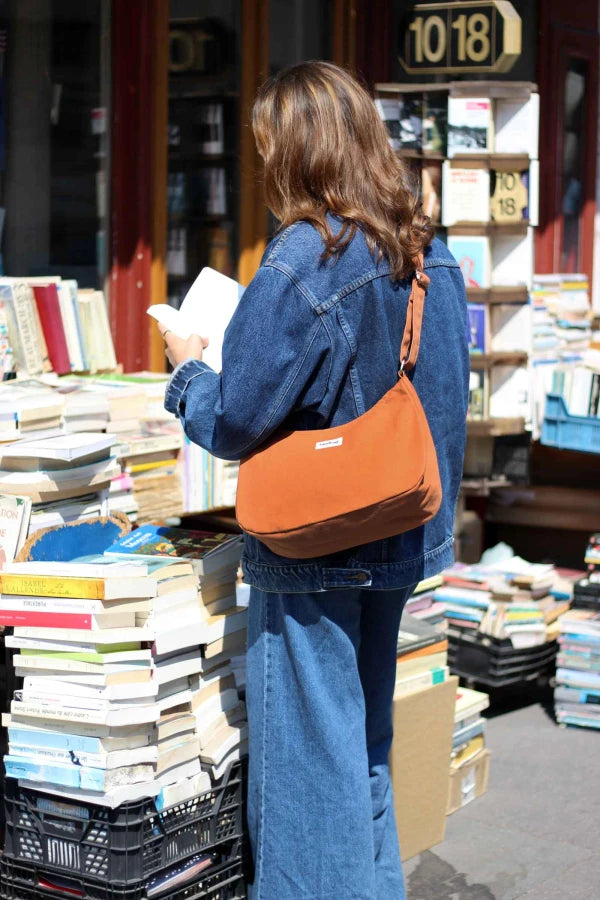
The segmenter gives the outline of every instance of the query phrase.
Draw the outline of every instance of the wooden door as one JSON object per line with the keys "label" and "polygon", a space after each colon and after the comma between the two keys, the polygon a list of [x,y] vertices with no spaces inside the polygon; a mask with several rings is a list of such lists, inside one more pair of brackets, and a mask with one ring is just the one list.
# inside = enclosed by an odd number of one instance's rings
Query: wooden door
{"label": "wooden door", "polygon": [[594,220],[596,208],[596,172],[598,116],[598,34],[594,16],[589,24],[585,22],[567,23],[569,14],[564,4],[556,2],[541,6],[542,26],[538,49],[540,93],[540,223],[536,237],[536,272],[584,272],[591,281],[593,272]]}

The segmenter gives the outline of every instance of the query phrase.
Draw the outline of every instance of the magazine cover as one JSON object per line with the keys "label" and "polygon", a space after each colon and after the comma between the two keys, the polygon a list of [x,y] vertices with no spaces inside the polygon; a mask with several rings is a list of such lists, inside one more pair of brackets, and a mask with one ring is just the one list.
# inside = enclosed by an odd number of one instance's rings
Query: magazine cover
{"label": "magazine cover", "polygon": [[467,288],[486,288],[490,286],[489,238],[482,236],[456,236],[450,235],[448,239],[448,248],[458,262]]}

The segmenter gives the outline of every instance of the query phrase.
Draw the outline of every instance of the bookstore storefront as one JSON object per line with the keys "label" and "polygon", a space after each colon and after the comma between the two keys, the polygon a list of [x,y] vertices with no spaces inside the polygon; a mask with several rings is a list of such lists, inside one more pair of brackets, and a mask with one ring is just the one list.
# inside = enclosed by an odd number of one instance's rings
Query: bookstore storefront
{"label": "bookstore storefront", "polygon": [[104,0],[78,4],[69,0],[1,0],[0,219],[3,271],[7,274],[55,273],[107,291],[118,358],[127,369],[164,366],[162,347],[149,328],[138,326],[150,301],[178,303],[200,267],[208,263],[247,282],[253,274],[273,225],[265,212],[248,114],[257,87],[268,73],[300,59],[328,58],[355,68],[372,88],[378,83],[430,84],[493,79],[539,86],[539,221],[534,236],[534,271],[586,273],[596,307],[600,301],[599,279],[593,279],[595,243],[598,67],[598,3],[592,0],[572,6],[563,0],[542,3],[514,0],[511,7],[520,21],[520,45],[508,63],[490,66],[488,30],[498,43],[496,2],[483,3],[474,13],[468,3],[437,4],[387,0],[372,5],[363,0],[136,0],[126,3]]}

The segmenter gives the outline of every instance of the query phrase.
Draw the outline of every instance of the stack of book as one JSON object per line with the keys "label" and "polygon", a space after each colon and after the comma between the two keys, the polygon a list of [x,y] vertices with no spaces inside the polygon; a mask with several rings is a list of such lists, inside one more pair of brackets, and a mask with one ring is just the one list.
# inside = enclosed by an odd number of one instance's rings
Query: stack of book
{"label": "stack of book", "polygon": [[446,681],[448,677],[447,655],[448,643],[445,636],[430,624],[414,617],[409,612],[404,612],[398,635],[395,698]]}
{"label": "stack of book", "polygon": [[22,381],[18,380],[3,382],[0,387],[0,443],[14,442],[21,439],[55,434],[61,428],[64,405],[64,399],[49,387],[40,381],[31,379]]}
{"label": "stack of book", "polygon": [[434,592],[435,601],[444,604],[449,644],[449,662],[451,671],[494,687],[536,677],[545,673],[555,660],[556,652],[557,619],[569,607],[570,599],[553,567],[530,564],[516,556],[499,564],[488,566],[456,563],[444,573],[444,585]]}
{"label": "stack of book", "polygon": [[443,576],[440,574],[424,580],[417,585],[413,593],[406,603],[405,612],[417,619],[423,620],[432,625],[445,627],[445,608],[443,604],[435,601],[434,591],[443,584]]}
{"label": "stack of book", "polygon": [[599,370],[595,354],[589,349],[592,337],[588,278],[582,274],[557,274],[541,275],[535,274],[532,293],[533,313],[532,360],[533,364],[534,410],[534,436],[540,436],[547,393],[561,394],[571,415],[597,415]]}
{"label": "stack of book", "polygon": [[34,505],[51,502],[68,500],[108,488],[112,479],[119,474],[120,469],[113,452],[115,440],[114,435],[82,432],[74,435],[63,435],[19,441],[2,447],[0,462],[0,491],[5,494],[12,494],[29,497]]}
{"label": "stack of book", "polygon": [[599,611],[574,609],[560,617],[559,653],[557,658],[556,685],[554,695],[556,718],[559,723],[600,729],[600,615]]}
{"label": "stack of book", "polygon": [[[16,675],[24,678],[23,687],[16,694],[5,722],[9,728],[9,752],[5,762],[7,776],[49,792],[84,797],[111,807],[143,797],[157,797],[161,807],[195,796],[245,753],[247,734],[244,710],[228,663],[232,646],[237,651],[245,641],[246,610],[235,608],[235,586],[226,576],[239,558],[239,538],[218,537],[193,563],[182,559],[151,557],[124,559],[116,555],[86,558],[70,563],[24,563],[8,565],[0,575],[0,623],[15,629],[7,644],[20,650],[13,658]],[[198,568],[202,569],[203,590],[198,591]]]}
{"label": "stack of book", "polygon": [[[241,552],[241,536],[147,525],[143,525],[108,548],[104,556],[113,559],[138,559],[150,562],[159,558],[184,560],[191,565],[199,586],[198,599],[202,624],[200,646],[202,677],[191,685],[193,692],[191,713],[197,718],[196,734],[200,744],[200,759],[215,778],[219,777],[230,762],[243,756],[247,750],[247,730],[244,707],[240,704],[232,659],[236,660],[235,668],[242,668],[246,650],[247,607],[236,606],[236,584]],[[184,623],[178,631],[182,640],[188,640],[189,626]]]}
{"label": "stack of book", "polygon": [[450,768],[450,785],[448,813],[452,813],[482,794],[487,787],[489,753],[485,745],[485,721],[480,714],[489,706],[489,696],[485,693],[460,687],[456,695],[455,718]]}

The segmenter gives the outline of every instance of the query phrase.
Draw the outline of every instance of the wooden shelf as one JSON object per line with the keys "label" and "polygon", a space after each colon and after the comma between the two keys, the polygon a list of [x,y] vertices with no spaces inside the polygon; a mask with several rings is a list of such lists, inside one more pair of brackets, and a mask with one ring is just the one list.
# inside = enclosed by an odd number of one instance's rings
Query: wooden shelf
{"label": "wooden shelf", "polygon": [[475,97],[480,96],[506,98],[528,97],[530,93],[535,93],[539,90],[537,84],[530,82],[491,81],[453,81],[444,83],[418,83],[414,84],[394,83],[375,83],[375,92],[384,94],[421,93],[431,93],[445,90],[455,96],[468,96]]}
{"label": "wooden shelf", "polygon": [[489,288],[466,288],[468,302],[492,305],[501,304],[527,304],[529,301],[529,292],[526,285],[517,285],[513,286],[497,286]]}
{"label": "wooden shelf", "polygon": [[521,171],[529,168],[531,160],[527,154],[517,154],[482,152],[456,154],[448,158],[452,168],[489,168],[500,171]]}
{"label": "wooden shelf", "polygon": [[528,358],[528,354],[523,351],[499,351],[487,353],[470,353],[471,370],[480,370],[490,368],[498,365],[517,366],[526,365]]}
{"label": "wooden shelf", "polygon": [[461,480],[461,490],[465,495],[472,496],[486,497],[490,495],[491,491],[495,489],[508,488],[513,486],[511,482],[504,478],[493,479],[485,478],[466,477]]}
{"label": "wooden shelf", "polygon": [[525,235],[529,226],[529,220],[524,220],[520,222],[498,223],[491,221],[486,223],[482,222],[457,222],[450,225],[446,226],[449,235],[463,235],[467,236],[480,235],[490,235],[495,233],[512,234],[520,234]]}
{"label": "wooden shelf", "polygon": [[474,437],[495,437],[514,434],[519,434],[525,432],[525,420],[522,418],[495,418],[484,420],[467,420],[467,435]]}
{"label": "wooden shelf", "polygon": [[443,154],[432,151],[423,150],[399,149],[396,152],[399,157],[405,159],[411,159],[425,161],[444,161],[447,157]]}

